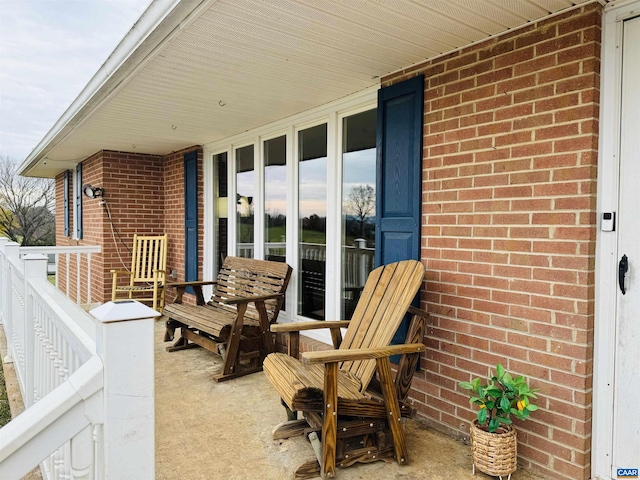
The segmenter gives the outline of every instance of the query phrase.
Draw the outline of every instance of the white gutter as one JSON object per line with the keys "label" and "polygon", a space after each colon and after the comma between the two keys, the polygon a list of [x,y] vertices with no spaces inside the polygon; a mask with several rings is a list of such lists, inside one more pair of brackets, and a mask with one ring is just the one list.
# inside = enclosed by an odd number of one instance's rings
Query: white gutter
{"label": "white gutter", "polygon": [[42,161],[46,161],[46,155],[70,134],[104,102],[117,89],[126,84],[141,63],[146,59],[175,32],[184,27],[183,22],[191,20],[189,16],[193,13],[201,11],[201,6],[212,3],[211,0],[154,0],[73,102],[19,167],[17,172],[23,176],[29,176],[30,172]]}

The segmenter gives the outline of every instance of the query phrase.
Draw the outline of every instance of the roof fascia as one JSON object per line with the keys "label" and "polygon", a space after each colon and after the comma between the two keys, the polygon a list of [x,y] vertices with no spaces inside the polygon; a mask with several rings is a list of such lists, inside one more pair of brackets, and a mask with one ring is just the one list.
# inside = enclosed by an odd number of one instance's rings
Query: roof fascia
{"label": "roof fascia", "polygon": [[[154,0],[141,16],[77,97],[18,168],[18,173],[23,176],[29,176],[30,171],[41,161],[46,161],[46,155],[70,134],[101,105],[121,87],[125,85],[135,72],[169,39],[194,20],[203,9],[208,7],[217,0]],[[76,159],[72,161],[80,162],[84,159]]]}

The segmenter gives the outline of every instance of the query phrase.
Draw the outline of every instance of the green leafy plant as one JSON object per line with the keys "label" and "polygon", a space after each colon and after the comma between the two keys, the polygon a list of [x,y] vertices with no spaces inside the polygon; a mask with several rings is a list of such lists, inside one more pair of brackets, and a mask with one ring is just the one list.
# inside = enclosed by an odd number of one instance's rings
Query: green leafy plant
{"label": "green leafy plant", "polygon": [[461,388],[472,391],[469,403],[479,405],[477,416],[479,426],[487,426],[489,433],[495,432],[501,424],[512,424],[511,415],[524,421],[534,411],[539,408],[530,401],[536,398],[535,392],[539,389],[531,389],[522,375],[514,379],[499,362],[496,367],[496,374],[484,381],[479,378],[473,379],[471,383],[467,382],[458,382]]}

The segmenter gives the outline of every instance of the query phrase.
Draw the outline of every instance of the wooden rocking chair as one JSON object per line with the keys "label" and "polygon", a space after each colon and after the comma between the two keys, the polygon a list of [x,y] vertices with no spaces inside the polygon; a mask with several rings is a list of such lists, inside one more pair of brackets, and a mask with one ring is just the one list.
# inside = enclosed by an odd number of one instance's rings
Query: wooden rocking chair
{"label": "wooden rocking chair", "polygon": [[[396,459],[399,464],[407,464],[408,458],[401,418],[413,415],[414,410],[406,401],[411,382],[420,354],[426,347],[421,343],[424,333],[426,313],[410,305],[422,283],[425,268],[419,261],[408,260],[383,266],[371,272],[365,285],[351,321],[306,322],[272,325],[272,331],[289,333],[289,354],[273,353],[264,360],[264,372],[278,392],[292,417],[296,417],[295,411],[303,411],[303,419],[294,419],[279,425],[273,430],[273,439],[279,439],[302,434],[308,434],[318,459],[304,463],[296,470],[294,478],[310,478],[319,474],[328,477],[335,477],[335,466],[346,467],[358,462]],[[302,353],[302,361],[298,361],[299,331],[330,327],[335,350]],[[406,312],[413,314],[405,345],[389,345]],[[389,360],[390,355],[403,355],[394,381]],[[343,342],[340,327],[348,327]]]}
{"label": "wooden rocking chair", "polygon": [[[111,270],[112,278],[112,301],[116,300],[119,293],[125,293],[129,299],[135,298],[136,300],[152,302],[152,308],[161,313],[164,307],[166,275],[167,241],[167,234],[159,236],[142,236],[135,234],[133,239],[132,262],[131,270]],[[128,285],[118,285],[118,276],[128,276]]]}

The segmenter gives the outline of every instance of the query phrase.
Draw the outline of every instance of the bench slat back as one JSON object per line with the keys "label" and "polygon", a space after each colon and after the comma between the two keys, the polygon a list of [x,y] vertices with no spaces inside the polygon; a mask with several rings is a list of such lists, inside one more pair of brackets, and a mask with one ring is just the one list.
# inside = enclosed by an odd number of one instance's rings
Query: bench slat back
{"label": "bench slat back", "polygon": [[[217,282],[210,303],[219,308],[235,311],[235,306],[230,306],[219,303],[222,299],[228,299],[285,293],[290,277],[292,269],[288,264],[280,262],[233,257],[226,257],[216,279]],[[265,301],[266,312],[270,323],[274,323],[281,308],[281,302],[275,299]],[[249,303],[245,316],[258,321],[259,316],[254,303]]]}
{"label": "bench slat back", "polygon": [[[342,343],[340,349],[374,348],[388,346],[398,328],[422,283],[424,275],[424,266],[417,260],[407,260],[378,267],[370,273]],[[366,390],[375,371],[375,360],[365,360],[363,361],[342,362],[340,368],[351,373],[361,380],[361,392]]]}

